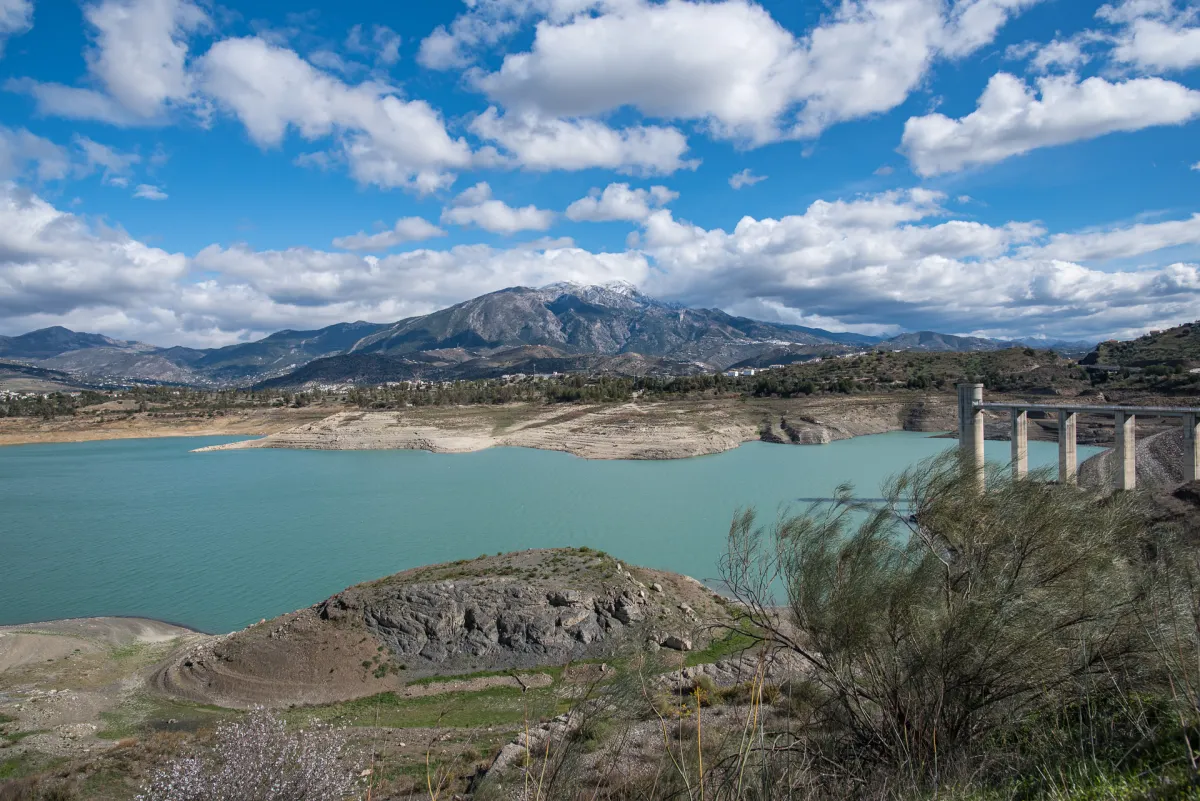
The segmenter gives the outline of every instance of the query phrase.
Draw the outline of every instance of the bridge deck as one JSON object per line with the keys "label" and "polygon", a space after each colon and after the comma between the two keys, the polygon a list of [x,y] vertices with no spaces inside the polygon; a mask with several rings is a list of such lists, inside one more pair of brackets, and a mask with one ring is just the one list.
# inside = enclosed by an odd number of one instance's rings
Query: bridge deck
{"label": "bridge deck", "polygon": [[1083,405],[1066,403],[1062,404],[1041,404],[1014,402],[985,402],[972,404],[974,409],[1015,410],[1055,412],[1064,411],[1078,413],[1114,414],[1121,413],[1128,415],[1157,416],[1179,416],[1200,415],[1200,407],[1127,406],[1121,405]]}
{"label": "bridge deck", "polygon": [[1060,403],[984,402],[982,383],[960,383],[958,404],[960,449],[977,471],[980,490],[985,488],[984,440],[985,436],[983,412],[990,410],[1007,411],[1011,414],[1011,464],[1014,476],[1020,479],[1027,474],[1028,411],[1047,412],[1057,416],[1059,453],[1059,482],[1074,485],[1077,481],[1076,420],[1078,414],[1113,415],[1116,465],[1116,487],[1130,491],[1136,487],[1136,421],[1138,417],[1182,417],[1183,449],[1183,477],[1186,482],[1196,481],[1200,476],[1200,406],[1185,407],[1110,405]]}

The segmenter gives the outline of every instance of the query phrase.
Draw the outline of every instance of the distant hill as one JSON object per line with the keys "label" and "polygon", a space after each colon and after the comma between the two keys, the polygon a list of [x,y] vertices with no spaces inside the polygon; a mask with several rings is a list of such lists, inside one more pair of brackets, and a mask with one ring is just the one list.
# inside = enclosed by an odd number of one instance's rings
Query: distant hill
{"label": "distant hill", "polygon": [[285,374],[316,359],[344,353],[362,338],[387,326],[362,322],[336,324],[323,329],[307,331],[281,331],[257,341],[212,349],[196,349],[176,346],[167,348],[112,339],[101,335],[74,332],[64,328],[46,329],[17,337],[0,337],[0,356],[36,362],[40,366],[90,379],[116,379],[146,382],[217,386],[245,385],[270,377]]}
{"label": "distant hill", "polygon": [[202,379],[192,370],[164,356],[161,351],[133,350],[105,347],[70,351],[38,362],[40,366],[80,376],[113,377],[142,382],[189,384],[201,383]]}
{"label": "distant hill", "polygon": [[0,357],[11,359],[43,359],[50,358],[69,352],[97,348],[107,348],[124,350],[153,348],[139,343],[113,339],[102,335],[76,332],[60,326],[55,326],[12,337],[0,336]]}
{"label": "distant hill", "polygon": [[1068,340],[1050,339],[1038,337],[1024,337],[1011,340],[1014,343],[1041,350],[1051,350],[1067,356],[1083,356],[1095,348],[1095,342],[1088,340]]}
{"label": "distant hill", "polygon": [[854,346],[869,346],[884,341],[882,337],[873,336],[848,332],[833,332],[821,329],[781,323],[781,327],[810,334],[836,343]]}
{"label": "distant hill", "polygon": [[281,375],[301,367],[314,360],[340,354],[354,349],[357,343],[388,326],[359,321],[351,323],[340,323],[322,329],[305,331],[280,331],[261,340],[211,350],[188,364],[191,369],[218,383],[241,383],[270,376]]}
{"label": "distant hill", "polygon": [[316,360],[288,374],[262,381],[255,388],[295,388],[326,384],[381,384],[389,382],[415,380],[441,381],[489,379],[516,374],[532,375],[581,372],[632,376],[641,375],[684,375],[703,371],[699,366],[631,353],[608,356],[591,354],[572,355],[544,346],[522,346],[464,360],[428,354],[392,355],[373,353],[350,353]]}
{"label": "distant hill", "polygon": [[898,335],[884,341],[879,345],[898,349],[937,352],[963,352],[999,350],[1012,347],[1012,342],[986,338],[957,336],[928,331],[921,331]]}
{"label": "distant hill", "polygon": [[1097,364],[1130,367],[1147,367],[1157,365],[1188,368],[1200,366],[1200,320],[1161,331],[1153,331],[1133,340],[1125,341],[1112,340],[1100,343],[1080,363],[1087,365]]}
{"label": "distant hill", "polygon": [[87,387],[65,373],[23,364],[0,361],[0,392],[11,392],[22,393],[26,392],[41,393],[60,391],[76,391]]}

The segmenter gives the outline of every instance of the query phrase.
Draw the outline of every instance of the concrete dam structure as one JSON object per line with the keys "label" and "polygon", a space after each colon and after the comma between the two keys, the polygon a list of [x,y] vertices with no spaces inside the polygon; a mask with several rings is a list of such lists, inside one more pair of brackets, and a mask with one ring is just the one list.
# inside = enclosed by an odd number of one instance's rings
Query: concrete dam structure
{"label": "concrete dam structure", "polygon": [[1059,481],[1065,484],[1077,484],[1077,460],[1076,433],[1078,414],[1111,416],[1113,420],[1115,448],[1117,458],[1116,487],[1122,491],[1136,488],[1136,422],[1138,417],[1180,418],[1183,432],[1183,477],[1185,482],[1195,481],[1200,475],[1200,407],[1182,407],[1063,404],[1042,404],[1030,402],[984,402],[982,383],[958,383],[959,448],[967,462],[977,468],[981,488],[984,480],[984,416],[986,412],[1008,412],[1011,420],[1011,467],[1015,478],[1022,478],[1028,474],[1028,412],[1040,412],[1058,415]]}

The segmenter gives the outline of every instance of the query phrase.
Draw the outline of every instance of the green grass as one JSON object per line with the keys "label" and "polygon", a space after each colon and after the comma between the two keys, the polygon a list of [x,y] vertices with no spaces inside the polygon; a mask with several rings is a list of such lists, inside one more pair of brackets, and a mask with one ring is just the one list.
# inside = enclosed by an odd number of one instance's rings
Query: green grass
{"label": "green grass", "polygon": [[171,650],[177,645],[179,638],[164,642],[133,642],[111,648],[108,655],[115,660],[129,661],[145,659],[149,661],[155,660],[164,652]]}
{"label": "green grass", "polygon": [[29,731],[24,731],[8,733],[4,733],[0,732],[0,740],[4,740],[10,745],[15,744],[28,737],[37,734],[46,733],[47,730],[31,730]]}
{"label": "green grass", "polygon": [[0,781],[11,779],[16,779],[39,774],[53,769],[67,762],[66,757],[55,757],[35,752],[30,752],[0,761]]}
{"label": "green grass", "polygon": [[314,718],[341,725],[368,726],[378,725],[391,728],[415,728],[436,727],[463,728],[511,725],[551,717],[566,711],[570,704],[559,697],[553,688],[532,689],[524,693],[517,687],[493,687],[482,691],[450,693],[414,698],[404,698],[390,692],[338,704],[294,710],[288,714],[289,720],[302,721]]}
{"label": "green grass", "polygon": [[738,654],[754,646],[759,641],[747,631],[730,629],[723,638],[716,639],[705,649],[689,652],[685,658],[684,663],[688,667],[715,662],[727,657]]}
{"label": "green grass", "polygon": [[464,674],[426,676],[407,683],[413,686],[425,686],[458,681],[505,676],[531,676],[539,674],[547,674],[557,681],[561,676],[563,669],[560,665],[559,667],[551,667],[516,670],[481,671]]}
{"label": "green grass", "polygon": [[1023,778],[1000,788],[952,790],[938,796],[945,801],[1009,801],[1014,798],[1024,801],[1167,801],[1200,800],[1200,781],[1181,764],[1121,770],[1106,766],[1054,766],[1045,770],[1041,776]]}
{"label": "green grass", "polygon": [[167,721],[174,720],[173,728],[188,730],[210,727],[239,714],[235,711],[216,706],[144,697],[126,703],[116,710],[99,714],[105,726],[95,734],[99,739],[116,740],[142,735],[151,730],[167,725]]}

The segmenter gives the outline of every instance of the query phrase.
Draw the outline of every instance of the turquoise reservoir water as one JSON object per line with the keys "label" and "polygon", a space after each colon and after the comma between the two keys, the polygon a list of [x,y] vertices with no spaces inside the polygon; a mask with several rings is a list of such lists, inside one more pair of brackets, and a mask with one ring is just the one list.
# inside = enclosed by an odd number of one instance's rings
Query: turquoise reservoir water
{"label": "turquoise reservoir water", "polygon": [[[701,579],[715,577],[731,518],[739,507],[754,505],[768,518],[798,498],[827,497],[840,482],[853,480],[861,497],[876,497],[883,478],[956,443],[915,433],[895,433],[807,447],[750,443],[724,454],[674,461],[587,461],[564,453],[502,447],[470,454],[436,455],[418,451],[297,451],[260,449],[193,454],[190,449],[231,440],[227,438],[169,438],[0,448],[0,624],[80,616],[133,615],[169,620],[212,632],[223,632],[319,601],[348,585],[419,565],[523,548],[589,545],[634,563],[687,573]],[[1030,442],[1030,466],[1057,460],[1055,444]],[[1008,443],[987,442],[988,459],[1007,461]],[[1079,448],[1082,459],[1099,449]]]}

